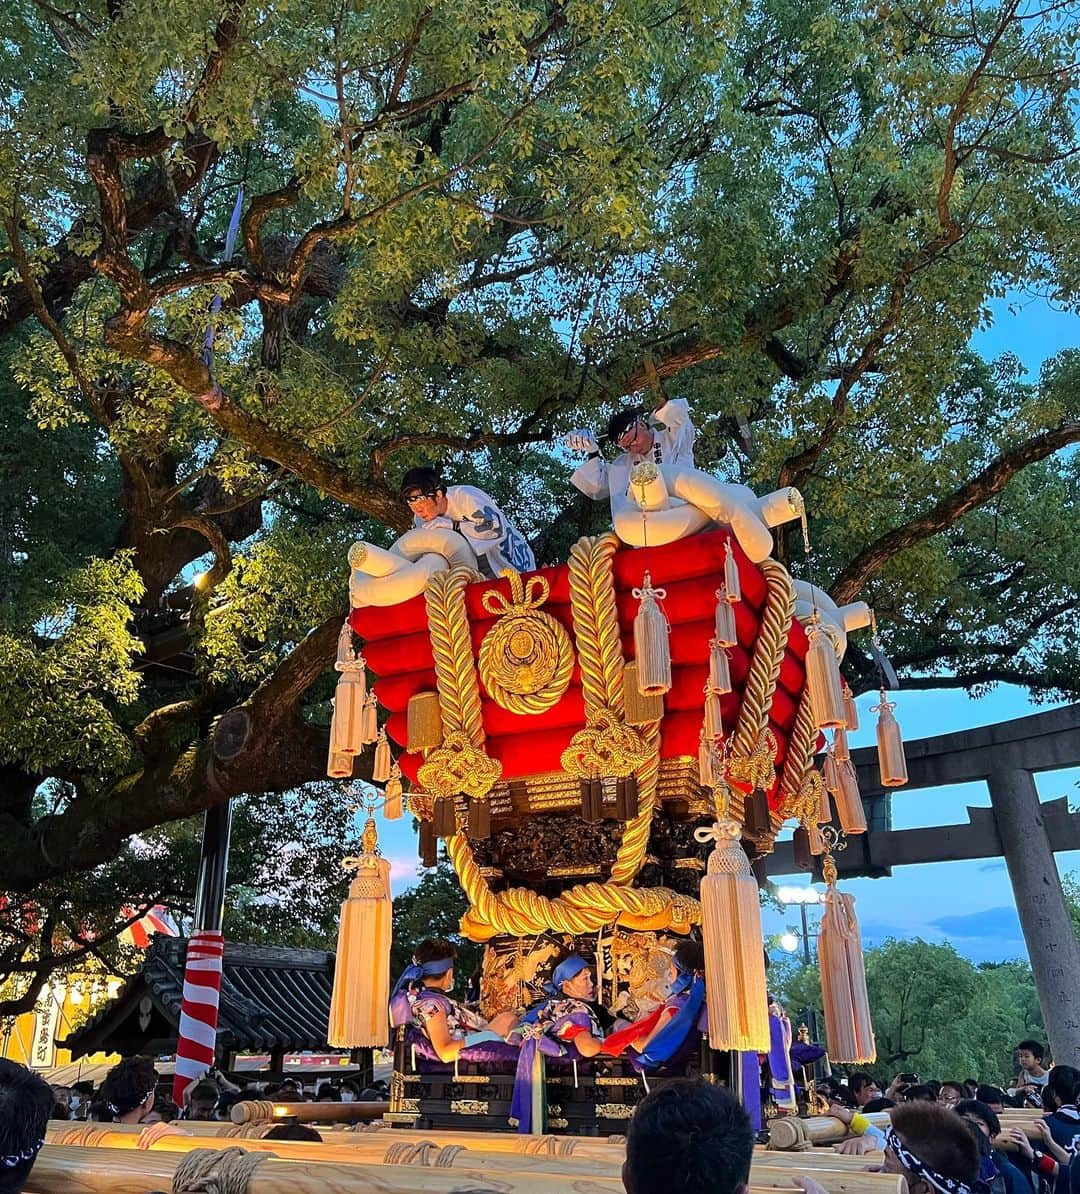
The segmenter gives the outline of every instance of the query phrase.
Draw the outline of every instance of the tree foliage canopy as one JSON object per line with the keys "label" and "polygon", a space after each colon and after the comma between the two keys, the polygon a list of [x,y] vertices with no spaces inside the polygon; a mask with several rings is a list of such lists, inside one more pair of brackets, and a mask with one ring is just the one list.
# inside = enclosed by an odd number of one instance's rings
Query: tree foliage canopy
{"label": "tree foliage canopy", "polygon": [[[379,540],[406,523],[395,485],[405,467],[441,455],[455,479],[479,482],[508,504],[546,561],[607,516],[571,494],[556,434],[605,415],[646,382],[645,360],[693,403],[701,465],[763,489],[795,483],[807,494],[819,579],[841,600],[863,592],[880,611],[886,640],[908,684],[977,686],[1009,679],[1040,693],[1077,693],[1076,583],[1080,352],[1064,351],[1030,382],[1012,358],[983,362],[966,347],[996,296],[1039,293],[1072,310],[1077,302],[1076,10],[1061,4],[872,3],[577,0],[252,4],[244,0],[88,0],[69,12],[40,0],[12,0],[0,49],[0,411],[6,454],[0,501],[0,856],[7,884],[21,894],[112,864],[130,839],[241,793],[285,792],[318,777],[325,761],[329,657],[344,608],[345,547],[360,534]],[[238,250],[224,260],[225,231],[240,193]],[[857,688],[870,683],[869,662],[855,650],[848,666]],[[235,707],[228,744],[213,735],[217,717]],[[46,779],[60,786],[47,811],[33,796]]]}
{"label": "tree foliage canopy", "polygon": [[[949,944],[891,940],[866,950],[867,988],[879,1054],[875,1069],[887,1084],[898,1071],[916,1071],[923,1079],[960,1080],[972,1076],[993,1084],[1004,1084],[1015,1075],[1013,1054],[1018,1041],[1029,1038],[1046,1039],[1030,966],[1020,961],[976,965],[959,955]],[[811,1007],[817,1010],[819,1024],[824,1024],[818,966],[787,966],[770,980],[779,989],[791,1017],[801,1016]]]}

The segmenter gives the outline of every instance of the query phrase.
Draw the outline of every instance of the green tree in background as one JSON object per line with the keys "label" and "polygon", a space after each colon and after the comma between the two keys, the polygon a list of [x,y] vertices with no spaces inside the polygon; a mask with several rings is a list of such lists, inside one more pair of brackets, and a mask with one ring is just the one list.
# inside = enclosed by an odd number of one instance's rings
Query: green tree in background
{"label": "green tree in background", "polygon": [[[994,297],[1041,295],[1074,307],[1080,289],[1074,112],[1076,11],[995,5],[701,0],[686,8],[645,0],[509,0],[505,3],[252,5],[245,0],[89,0],[70,13],[33,0],[12,0],[0,53],[0,424],[9,430],[0,493],[0,863],[14,910],[29,899],[42,915],[0,914],[0,977],[22,966],[30,999],[88,909],[59,897],[130,851],[130,843],[236,796],[291,792],[324,772],[332,648],[345,610],[346,548],[359,535],[385,541],[408,520],[394,493],[403,469],[435,455],[509,504],[546,562],[607,514],[572,494],[555,438],[574,424],[598,422],[646,381],[646,362],[693,403],[702,466],[762,489],[797,484],[807,496],[819,579],[841,601],[863,593],[878,609],[887,643],[908,685],[979,688],[1006,679],[1040,694],[1080,693],[1078,472],[1080,352],[1065,350],[1030,381],[1011,357],[982,361],[967,347]],[[241,230],[233,259],[224,261],[225,228],[241,187]],[[858,691],[873,683],[868,659],[856,644],[846,666]],[[204,354],[208,319],[216,335],[212,368]]]}
{"label": "green tree in background", "polygon": [[[933,944],[917,939],[910,941],[890,940],[866,951],[867,986],[879,1057],[873,1069],[887,1082],[899,1071],[915,1071],[923,1078],[959,1080],[970,1076],[996,1084],[1004,1084],[1015,1075],[1014,1049],[1018,1041],[1027,1038],[1046,1039],[1030,967],[1022,961],[973,965],[947,944]],[[814,1007],[823,1025],[818,966],[801,966],[786,960],[770,968],[770,985],[778,987],[790,1015],[801,1016],[805,1008]]]}
{"label": "green tree in background", "polygon": [[410,964],[413,949],[424,939],[442,937],[452,942],[458,950],[455,972],[457,992],[463,993],[465,983],[481,965],[483,947],[470,942],[460,935],[459,920],[467,909],[467,903],[448,859],[443,854],[435,868],[425,871],[419,882],[394,898],[391,973],[394,980]]}

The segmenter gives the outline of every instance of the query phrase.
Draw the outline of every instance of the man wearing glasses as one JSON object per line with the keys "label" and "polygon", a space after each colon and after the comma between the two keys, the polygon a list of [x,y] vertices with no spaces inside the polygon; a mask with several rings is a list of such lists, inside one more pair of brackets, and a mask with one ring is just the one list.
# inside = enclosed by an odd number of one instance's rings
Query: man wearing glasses
{"label": "man wearing glasses", "polygon": [[[571,479],[576,488],[594,500],[610,499],[613,514],[627,504],[631,469],[641,460],[651,460],[654,464],[694,468],[693,446],[696,434],[685,399],[670,399],[649,416],[639,408],[621,411],[611,417],[604,439],[614,444],[621,452],[610,465],[601,456],[599,443],[591,431],[582,428],[568,434],[564,442],[571,451],[587,452],[587,459],[574,473]],[[678,499],[672,498],[672,504],[682,504]]]}
{"label": "man wearing glasses", "polygon": [[409,470],[403,478],[400,490],[401,497],[414,516],[414,527],[443,527],[461,534],[475,551],[481,571],[492,577],[498,577],[503,569],[510,567],[522,573],[536,568],[535,560],[529,545],[488,494],[477,488],[465,485],[446,486],[435,469],[422,467]]}

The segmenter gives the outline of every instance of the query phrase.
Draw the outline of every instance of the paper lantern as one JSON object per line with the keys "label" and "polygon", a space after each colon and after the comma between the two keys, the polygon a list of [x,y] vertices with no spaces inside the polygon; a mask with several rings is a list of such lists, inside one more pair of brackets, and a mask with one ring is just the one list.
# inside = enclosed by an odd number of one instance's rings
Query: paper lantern
{"label": "paper lantern", "polygon": [[348,896],[341,906],[334,981],[330,1007],[327,1040],[335,1048],[383,1047],[389,1042],[388,1004],[389,1000],[392,911],[389,862],[379,855],[374,819],[369,818],[362,836],[362,854],[344,862],[355,869]]}
{"label": "paper lantern", "polygon": [[806,680],[815,725],[819,728],[832,728],[845,725],[847,716],[838,661],[831,641],[818,620],[812,620],[807,632],[809,643],[806,659]]}
{"label": "paper lantern", "polygon": [[758,886],[739,839],[741,831],[737,822],[725,817],[713,825],[695,830],[696,841],[714,843],[701,884],[702,930],[705,954],[709,1044],[713,1049],[763,1053],[769,1049],[770,1037]]}
{"label": "paper lantern", "polygon": [[633,589],[633,596],[641,602],[634,623],[635,655],[639,692],[646,696],[663,694],[671,689],[671,662],[668,623],[657,602],[666,596],[666,590],[652,588],[650,575],[646,570],[641,588]]}

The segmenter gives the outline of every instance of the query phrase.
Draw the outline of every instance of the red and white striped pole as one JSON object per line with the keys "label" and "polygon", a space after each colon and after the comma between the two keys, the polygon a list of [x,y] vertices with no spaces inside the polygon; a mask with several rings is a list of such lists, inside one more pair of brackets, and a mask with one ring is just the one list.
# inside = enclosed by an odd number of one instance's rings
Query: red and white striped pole
{"label": "red and white striped pole", "polygon": [[231,805],[226,802],[205,812],[195,903],[195,927],[187,948],[172,1097],[178,1108],[183,1108],[189,1091],[214,1063],[224,947],[222,925],[231,824]]}

